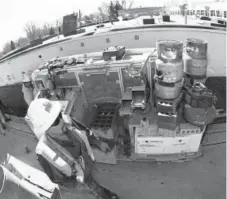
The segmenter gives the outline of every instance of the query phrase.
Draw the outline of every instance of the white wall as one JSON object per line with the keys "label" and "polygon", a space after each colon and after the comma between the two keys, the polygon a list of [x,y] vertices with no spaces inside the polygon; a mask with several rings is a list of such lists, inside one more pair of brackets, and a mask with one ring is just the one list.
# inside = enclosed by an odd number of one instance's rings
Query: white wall
{"label": "white wall", "polygon": [[[37,68],[42,62],[38,57],[41,54],[46,61],[57,56],[65,56],[100,51],[109,46],[116,45],[123,45],[127,48],[140,48],[155,47],[156,41],[163,39],[172,39],[184,41],[188,38],[197,38],[207,40],[208,44],[209,68],[215,71],[215,75],[208,70],[208,76],[225,76],[226,72],[226,32],[219,30],[213,30],[199,29],[183,27],[181,28],[173,26],[174,27],[158,27],[139,29],[121,31],[104,33],[100,35],[78,38],[42,48],[40,48],[22,55],[0,63],[0,86],[17,83],[21,82],[21,71],[31,71]],[[139,40],[135,40],[135,35],[139,35]],[[7,80],[7,75],[11,76],[12,80]],[[110,43],[105,42],[108,37],[110,39]],[[81,45],[82,41],[84,44],[83,48]],[[63,51],[59,50],[63,47]]]}

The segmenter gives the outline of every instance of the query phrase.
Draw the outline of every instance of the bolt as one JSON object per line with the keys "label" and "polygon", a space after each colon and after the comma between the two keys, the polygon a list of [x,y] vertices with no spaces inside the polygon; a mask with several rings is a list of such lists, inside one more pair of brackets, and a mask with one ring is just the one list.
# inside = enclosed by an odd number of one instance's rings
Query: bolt
{"label": "bolt", "polygon": [[29,146],[25,146],[25,151],[26,153],[30,153],[32,151],[27,147]]}

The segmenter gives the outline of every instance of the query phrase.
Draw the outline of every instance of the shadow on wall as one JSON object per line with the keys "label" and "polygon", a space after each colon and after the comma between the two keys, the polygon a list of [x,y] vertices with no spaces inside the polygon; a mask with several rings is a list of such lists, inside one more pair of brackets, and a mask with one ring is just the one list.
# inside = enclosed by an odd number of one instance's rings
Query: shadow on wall
{"label": "shadow on wall", "polygon": [[218,109],[222,109],[226,110],[226,77],[209,77],[206,82],[206,85],[207,87],[215,92],[217,98],[217,102],[216,107]]}
{"label": "shadow on wall", "polygon": [[9,114],[18,116],[23,117],[26,115],[27,109],[28,107],[25,101],[24,100],[22,90],[22,85],[20,84],[16,84],[14,85],[0,87],[0,98],[1,102],[7,107],[3,107],[3,110],[4,112]]}

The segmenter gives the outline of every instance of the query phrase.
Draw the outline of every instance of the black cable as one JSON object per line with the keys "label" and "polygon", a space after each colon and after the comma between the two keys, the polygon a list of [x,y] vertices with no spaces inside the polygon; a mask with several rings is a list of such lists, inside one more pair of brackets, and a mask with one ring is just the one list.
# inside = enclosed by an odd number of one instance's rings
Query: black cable
{"label": "black cable", "polygon": [[213,142],[215,143],[202,144],[202,146],[212,146],[216,145],[225,144],[227,142],[225,141],[221,142],[215,142],[217,143]]}
{"label": "black cable", "polygon": [[23,131],[23,130],[11,127],[6,126],[8,127],[6,128],[12,129],[18,131],[22,133],[31,135],[35,137],[36,136],[32,133],[26,132],[28,131]]}
{"label": "black cable", "polygon": [[[15,123],[22,124],[28,124],[21,119],[20,121],[12,120],[11,121]],[[21,123],[21,121],[22,121],[22,122]]]}
{"label": "black cable", "polygon": [[220,131],[207,132],[204,134],[207,135],[220,133],[226,133],[226,130],[218,130]]}

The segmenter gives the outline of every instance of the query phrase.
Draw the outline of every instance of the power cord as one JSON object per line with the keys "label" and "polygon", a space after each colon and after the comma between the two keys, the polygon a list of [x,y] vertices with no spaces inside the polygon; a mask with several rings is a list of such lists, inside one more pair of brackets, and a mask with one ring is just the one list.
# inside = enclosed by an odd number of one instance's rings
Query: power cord
{"label": "power cord", "polygon": [[216,142],[212,143],[202,144],[202,146],[212,146],[217,145],[226,144],[226,141],[221,141],[223,142]]}

